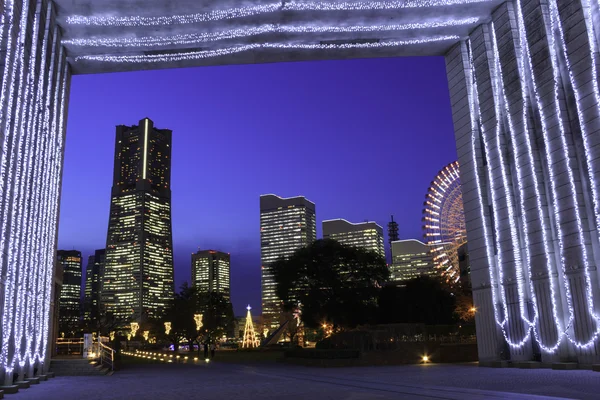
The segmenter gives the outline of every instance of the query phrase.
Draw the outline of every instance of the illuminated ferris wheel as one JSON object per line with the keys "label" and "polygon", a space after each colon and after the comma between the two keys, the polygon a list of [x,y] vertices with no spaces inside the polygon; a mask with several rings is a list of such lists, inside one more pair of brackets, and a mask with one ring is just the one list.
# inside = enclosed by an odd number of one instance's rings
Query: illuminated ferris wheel
{"label": "illuminated ferris wheel", "polygon": [[463,202],[459,174],[459,162],[453,162],[439,172],[429,187],[423,211],[423,227],[425,242],[429,246],[433,259],[434,266],[448,284],[456,284],[460,278],[460,273],[458,251],[467,241]]}

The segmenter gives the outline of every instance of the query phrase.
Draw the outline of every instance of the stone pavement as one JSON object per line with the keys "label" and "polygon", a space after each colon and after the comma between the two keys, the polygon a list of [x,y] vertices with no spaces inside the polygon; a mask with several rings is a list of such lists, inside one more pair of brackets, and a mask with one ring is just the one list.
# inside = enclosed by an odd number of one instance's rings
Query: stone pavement
{"label": "stone pavement", "polygon": [[159,399],[164,400],[204,399],[211,400],[259,399],[314,400],[412,399],[447,399],[454,400],[485,399],[540,399],[546,396],[581,399],[598,399],[600,391],[600,373],[589,371],[557,371],[546,369],[529,370],[480,368],[475,365],[422,365],[325,369],[274,364],[250,365],[221,364],[217,361],[207,364],[202,362],[197,365],[165,364],[141,364],[127,365],[113,376],[75,377],[57,377],[7,397],[16,400],[95,400],[99,399],[118,400],[132,399],[141,400]]}

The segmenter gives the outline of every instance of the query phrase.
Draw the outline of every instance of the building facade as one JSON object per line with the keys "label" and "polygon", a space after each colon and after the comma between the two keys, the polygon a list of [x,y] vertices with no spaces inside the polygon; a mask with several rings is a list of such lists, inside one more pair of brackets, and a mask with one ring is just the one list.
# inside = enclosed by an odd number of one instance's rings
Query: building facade
{"label": "building facade", "polygon": [[81,252],[74,250],[57,250],[57,263],[61,265],[63,272],[62,284],[59,297],[59,334],[68,337],[74,336],[80,327],[82,312],[81,296],[82,294],[82,257]]}
{"label": "building facade", "polygon": [[352,223],[342,219],[336,219],[332,220],[326,220],[322,222],[322,233],[324,239],[333,239],[345,245],[367,249],[376,253],[385,258],[385,250],[384,243],[383,228],[374,222]]}
{"label": "building facade", "polygon": [[171,217],[171,130],[156,129],[152,121],[146,118],[140,121],[137,126],[118,126],[116,132],[114,173],[106,250],[105,271],[102,290],[102,303],[106,313],[112,313],[122,328],[131,322],[159,316],[174,294],[174,280]]}
{"label": "building facade", "polygon": [[283,198],[270,194],[260,196],[260,226],[261,248],[261,285],[262,311],[264,319],[273,327],[278,326],[281,304],[275,293],[275,282],[269,266],[280,257],[289,257],[298,249],[306,246],[316,240],[316,212],[314,203],[301,196],[289,198]]}
{"label": "building facade", "polygon": [[101,302],[101,296],[105,265],[105,257],[106,253],[105,249],[98,249],[94,254],[89,256],[86,271],[85,289],[84,310],[83,320],[86,326],[92,329],[97,325],[101,310],[100,306]]}
{"label": "building facade", "polygon": [[395,241],[391,242],[392,261],[390,268],[390,277],[392,282],[396,284],[401,284],[406,281],[421,276],[432,276],[436,273],[429,247],[421,241],[413,239]]}
{"label": "building facade", "polygon": [[203,250],[192,254],[192,286],[201,292],[220,293],[230,302],[230,254],[213,250]]}

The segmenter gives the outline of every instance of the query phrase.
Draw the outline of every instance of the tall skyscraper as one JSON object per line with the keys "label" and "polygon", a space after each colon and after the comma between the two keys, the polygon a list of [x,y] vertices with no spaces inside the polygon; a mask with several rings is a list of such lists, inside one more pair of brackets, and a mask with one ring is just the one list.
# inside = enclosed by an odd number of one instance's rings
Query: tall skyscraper
{"label": "tall skyscraper", "polygon": [[97,324],[100,313],[100,299],[102,288],[102,277],[104,276],[105,262],[105,249],[99,249],[101,250],[96,250],[94,254],[89,256],[86,271],[85,291],[84,310],[84,321],[88,326],[92,327]]}
{"label": "tall skyscraper", "polygon": [[421,241],[413,239],[401,240],[392,242],[392,253],[391,280],[396,283],[400,283],[421,276],[430,276],[436,273],[429,247]]}
{"label": "tall skyscraper", "polygon": [[203,250],[192,254],[192,285],[202,292],[213,292],[222,294],[228,300],[230,300],[230,254],[213,250]]}
{"label": "tall skyscraper", "polygon": [[262,313],[266,321],[270,322],[271,327],[278,325],[281,310],[280,301],[275,293],[275,284],[270,265],[280,257],[289,257],[299,248],[307,246],[316,240],[316,212],[314,203],[301,196],[289,198],[282,198],[272,194],[260,196],[260,215],[262,286]]}
{"label": "tall skyscraper", "polygon": [[114,173],[106,251],[105,275],[103,281],[102,299],[106,312],[113,313],[122,328],[131,322],[159,316],[174,294],[174,281],[171,219],[171,130],[156,129],[152,121],[146,118],[140,121],[138,126],[118,126],[116,130]]}
{"label": "tall skyscraper", "polygon": [[343,219],[334,219],[322,221],[323,239],[332,239],[346,245],[362,248],[373,251],[385,258],[385,253],[383,233],[383,228],[374,222],[352,223]]}
{"label": "tall skyscraper", "polygon": [[80,251],[72,250],[57,250],[57,263],[61,266],[63,271],[62,286],[59,297],[59,333],[68,337],[71,336],[78,330],[81,318],[82,271],[82,256]]}

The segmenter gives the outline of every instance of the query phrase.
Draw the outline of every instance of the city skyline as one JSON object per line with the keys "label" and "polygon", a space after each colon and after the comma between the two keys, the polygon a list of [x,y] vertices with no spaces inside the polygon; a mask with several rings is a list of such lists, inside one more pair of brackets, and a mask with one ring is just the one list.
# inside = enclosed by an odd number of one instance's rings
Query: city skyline
{"label": "city skyline", "polygon": [[[132,124],[146,116],[173,131],[173,225],[176,289],[190,277],[189,254],[199,249],[216,248],[232,254],[232,299],[237,315],[244,315],[247,303],[260,310],[260,250],[258,201],[260,194],[275,193],[283,197],[305,196],[318,204],[317,237],[322,237],[320,220],[339,218],[355,221],[372,220],[385,227],[392,213],[399,224],[400,238],[421,238],[421,210],[431,178],[446,164],[456,160],[456,154],[447,85],[443,58],[399,58],[222,67],[107,75],[74,77],[66,154],[59,242],[59,248],[78,248],[86,257],[104,246],[112,172],[114,126],[121,124]],[[112,96],[119,87],[126,87],[139,94],[140,101],[133,102]],[[102,109],[102,117],[92,128],[82,116]],[[207,95],[190,96],[187,90],[189,85],[207,88]],[[95,137],[93,163],[84,150],[91,145],[88,135]],[[364,78],[355,89],[344,85],[357,74]],[[246,101],[260,88],[261,105]],[[437,118],[429,118],[426,110],[433,108],[439,111]],[[385,99],[393,94],[397,100],[392,106]],[[295,145],[294,138],[301,134],[307,138]],[[171,98],[175,101],[153,101],[152,98]],[[300,123],[288,125],[291,117]],[[357,162],[356,154],[362,154],[361,164]],[[308,156],[308,166],[299,166]],[[277,110],[263,114],[262,108]],[[99,94],[90,99],[90,91]],[[278,162],[285,168],[273,168]],[[86,208],[80,205],[85,198]]]}

